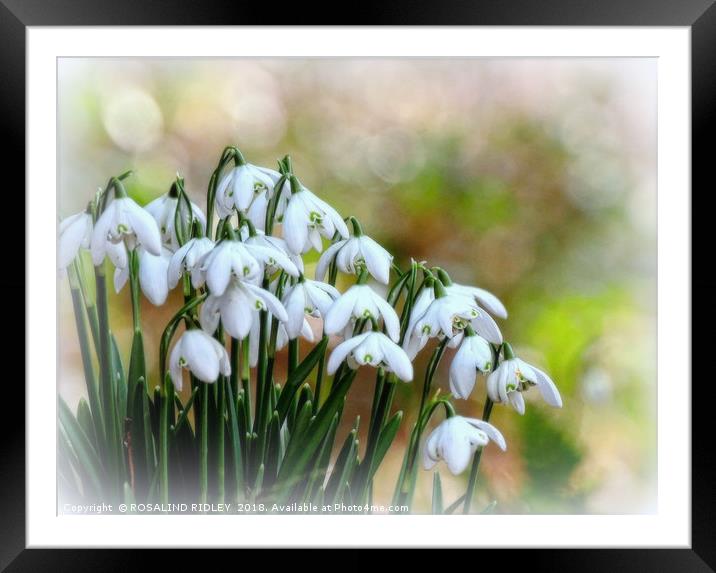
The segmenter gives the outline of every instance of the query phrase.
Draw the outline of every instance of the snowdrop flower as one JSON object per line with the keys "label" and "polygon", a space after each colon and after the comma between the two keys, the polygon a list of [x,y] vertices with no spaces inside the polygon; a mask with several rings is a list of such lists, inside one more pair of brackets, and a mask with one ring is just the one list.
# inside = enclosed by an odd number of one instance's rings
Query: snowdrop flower
{"label": "snowdrop flower", "polygon": [[459,416],[453,416],[446,419],[430,433],[426,441],[423,451],[423,469],[430,470],[439,460],[444,460],[453,476],[463,472],[468,466],[473,455],[478,448],[487,445],[490,440],[494,441],[502,450],[506,450],[506,444],[503,435],[492,425],[481,420]]}
{"label": "snowdrop flower", "polygon": [[219,296],[224,293],[233,277],[243,281],[252,282],[259,280],[263,273],[264,269],[261,263],[270,266],[279,266],[290,275],[297,277],[299,274],[298,270],[286,255],[275,249],[254,245],[246,245],[237,240],[231,239],[226,239],[221,241],[208,253],[201,258],[198,268],[197,281],[199,285],[206,282],[213,295]]}
{"label": "snowdrop flower", "polygon": [[368,319],[377,321],[382,316],[388,335],[394,342],[398,342],[400,335],[400,324],[397,314],[391,305],[389,304],[368,285],[354,285],[337,299],[324,318],[324,329],[327,334],[336,334],[340,332],[350,323],[351,319]]}
{"label": "snowdrop flower", "polygon": [[58,265],[58,269],[64,269],[68,267],[79,253],[80,248],[90,249],[92,230],[93,226],[92,215],[87,211],[83,211],[65,219],[60,223],[59,230]]}
{"label": "snowdrop flower", "polygon": [[363,235],[360,226],[356,220],[351,217],[354,230],[354,236],[334,243],[321,255],[316,268],[316,280],[323,280],[330,264],[334,259],[338,268],[345,273],[352,274],[359,274],[362,269],[366,269],[376,280],[384,284],[388,284],[391,265],[393,258],[386,250],[370,237]]}
{"label": "snowdrop flower", "polygon": [[[470,316],[474,307],[478,314],[470,319],[470,324],[477,334],[488,341],[497,345],[502,344],[503,340],[502,334],[498,326],[492,317],[475,303],[474,297],[468,297],[461,293],[457,294],[448,291],[454,284],[444,287],[446,295],[455,302],[461,300],[471,308]],[[418,335],[423,334],[416,332],[416,327],[419,320],[424,317],[428,309],[435,300],[434,288],[426,288],[420,290],[411,313],[411,317],[408,326],[405,344],[409,354],[413,358],[426,345],[429,336],[424,338]],[[451,336],[451,340],[448,346],[454,348],[460,344],[463,338],[463,330],[459,330]],[[410,333],[414,333],[417,337],[411,338]],[[464,320],[459,322],[464,329]],[[462,304],[457,302],[458,306]]]}
{"label": "snowdrop flower", "polygon": [[196,289],[201,284],[202,278],[199,268],[199,262],[203,256],[210,252],[214,247],[214,243],[211,239],[204,237],[197,237],[189,240],[180,248],[172,254],[167,270],[168,286],[171,289],[175,288],[184,272],[191,273],[192,284]]}
{"label": "snowdrop flower", "polygon": [[217,187],[215,203],[219,216],[223,218],[230,215],[234,207],[242,212],[246,212],[255,198],[265,192],[271,192],[280,176],[278,172],[247,163],[240,158],[241,163],[235,167],[222,178]]}
{"label": "snowdrop flower", "polygon": [[346,224],[338,213],[329,205],[318,197],[292,177],[291,182],[291,194],[283,218],[283,235],[290,250],[297,254],[307,252],[312,247],[321,253],[322,247],[321,235],[331,240],[336,231],[344,238],[348,238],[349,234]]}
{"label": "snowdrop flower", "polygon": [[[295,254],[289,250],[286,243],[282,238],[266,235],[261,231],[256,230],[256,234],[250,235],[246,225],[241,230],[241,237],[243,242],[248,246],[256,246],[271,250],[276,250],[282,255],[286,256],[294,265],[298,271],[302,273],[304,269],[303,261],[300,255]],[[280,267],[275,264],[267,264],[266,271],[270,274],[275,273]]]}
{"label": "snowdrop flower", "polygon": [[446,337],[451,339],[458,334],[472,321],[482,315],[476,304],[465,297],[447,295],[441,283],[435,283],[442,296],[430,300],[430,293],[421,293],[418,298],[421,305],[416,304],[412,313],[404,344],[404,348],[410,357],[414,358],[417,354],[427,343],[428,339],[437,337],[441,339]]}
{"label": "snowdrop flower", "polygon": [[142,208],[132,199],[126,196],[117,195],[115,199],[109,204],[96,222],[91,239],[91,248],[92,258],[95,266],[101,264],[110,245],[122,242],[131,250],[140,245],[153,255],[161,255],[161,239],[159,230],[155,221],[151,214]]}
{"label": "snowdrop flower", "polygon": [[555,384],[547,374],[535,367],[514,356],[513,352],[509,344],[505,343],[504,348],[505,358],[494,372],[487,377],[487,393],[492,401],[498,403],[508,403],[520,414],[524,414],[525,406],[522,392],[533,386],[537,386],[544,400],[551,406],[561,408],[562,402],[560,394]]}
{"label": "snowdrop flower", "polygon": [[200,380],[207,383],[214,383],[219,375],[229,376],[231,372],[230,360],[226,349],[215,339],[201,330],[195,329],[184,332],[172,350],[170,357],[170,374],[176,390],[181,391],[183,384],[182,369],[187,368]]}
{"label": "snowdrop flower", "polygon": [[397,377],[406,382],[412,381],[413,375],[413,367],[408,357],[402,348],[389,339],[386,335],[380,332],[366,332],[343,342],[336,347],[329,358],[327,366],[327,372],[332,375],[344,360],[348,359],[348,365],[354,369],[361,365],[367,364],[374,367],[381,367],[388,371],[394,372]]}
{"label": "snowdrop flower", "polygon": [[289,289],[283,297],[283,303],[287,311],[288,319],[286,326],[286,332],[289,338],[294,339],[299,335],[304,327],[306,315],[314,317],[325,318],[336,299],[340,297],[340,293],[335,287],[322,282],[306,279],[301,275],[298,283]]}
{"label": "snowdrop flower", "polygon": [[500,318],[507,318],[507,311],[504,305],[495,295],[484,289],[453,283],[445,287],[447,293],[453,295],[462,295],[474,299],[479,306],[487,310],[491,314]]}
{"label": "snowdrop flower", "polygon": [[206,332],[215,333],[220,319],[226,332],[235,339],[244,339],[250,332],[253,324],[258,321],[258,313],[263,310],[269,310],[280,322],[286,322],[288,318],[286,311],[280,302],[272,293],[248,282],[238,280],[234,280],[219,294],[211,293],[203,304],[199,314],[199,320],[202,327]]}
{"label": "snowdrop flower", "polygon": [[473,332],[464,337],[461,344],[452,361],[449,372],[449,379],[451,392],[456,398],[467,399],[474,388],[478,371],[487,373],[491,368],[493,359],[492,350],[488,341]]}
{"label": "snowdrop flower", "polygon": [[[166,301],[169,289],[167,277],[167,272],[172,254],[168,249],[163,248],[161,255],[157,256],[150,253],[140,246],[137,251],[139,258],[139,285],[146,298],[155,306],[161,306]],[[129,277],[129,265],[115,268],[114,279],[115,292],[119,293],[126,283]]]}
{"label": "snowdrop flower", "polygon": [[[162,243],[173,250],[179,249],[180,245],[175,226],[175,217],[176,209],[180,208],[180,216],[189,231],[189,216],[185,202],[180,200],[176,194],[176,188],[174,184],[171,190],[150,202],[144,207],[152,216],[159,227]],[[202,229],[206,230],[206,218],[204,214],[198,206],[192,202],[190,202],[193,218],[201,223]]]}

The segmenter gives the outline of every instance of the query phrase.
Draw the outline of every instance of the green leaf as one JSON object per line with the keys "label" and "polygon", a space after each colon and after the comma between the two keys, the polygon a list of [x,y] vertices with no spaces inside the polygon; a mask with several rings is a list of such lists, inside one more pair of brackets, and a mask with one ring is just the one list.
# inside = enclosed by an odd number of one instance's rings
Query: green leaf
{"label": "green leaf", "polygon": [[331,503],[337,503],[342,501],[342,495],[346,485],[350,480],[356,466],[357,454],[359,443],[357,436],[357,428],[354,428],[348,435],[338,456],[326,489],[326,498]]}
{"label": "green leaf", "polygon": [[127,413],[127,383],[117,343],[113,333],[111,336],[111,350],[112,372],[114,379],[117,396],[117,403],[118,407],[117,414],[117,422],[119,425],[119,435],[122,436],[122,428],[123,420]]}
{"label": "green leaf", "polygon": [[78,402],[77,413],[77,420],[83,430],[90,440],[92,445],[96,451],[99,451],[98,446],[93,418],[90,409],[89,405],[83,396]]}
{"label": "green leaf", "polygon": [[229,443],[231,449],[234,474],[234,481],[236,489],[235,497],[237,502],[243,499],[244,483],[244,475],[242,451],[242,442],[239,427],[239,414],[236,412],[243,412],[241,395],[238,403],[234,403],[233,392],[231,384],[227,384],[226,389],[228,396]]}
{"label": "green leaf", "polygon": [[285,460],[279,472],[279,481],[286,479],[292,474],[301,474],[328,431],[334,416],[342,407],[347,393],[357,372],[351,370],[337,382],[328,398],[311,423],[309,429],[305,433],[306,438],[301,440],[301,446],[286,454]]}
{"label": "green leaf", "polygon": [[443,514],[443,501],[441,481],[440,477],[439,472],[435,471],[433,475],[432,505],[432,514]]}
{"label": "green leaf", "polygon": [[296,417],[296,421],[289,440],[280,473],[284,471],[283,467],[288,463],[295,451],[297,451],[303,434],[305,432],[309,425],[312,413],[312,404],[310,401],[306,401]]}
{"label": "green leaf", "polygon": [[311,500],[316,488],[322,486],[324,482],[326,470],[329,462],[335,439],[339,418],[339,413],[337,412],[323,442],[315,460],[306,489],[305,496],[305,501]]}
{"label": "green leaf", "polygon": [[369,474],[368,483],[372,479],[394,439],[396,435],[403,417],[403,411],[398,411],[387,423],[384,428],[380,432],[376,449],[372,462]]}
{"label": "green leaf", "polygon": [[278,472],[280,445],[280,424],[278,414],[275,410],[269,423],[269,428],[265,466],[265,482],[267,486],[271,486],[275,481]]}
{"label": "green leaf", "polygon": [[130,355],[129,370],[127,380],[127,404],[133,404],[135,391],[140,378],[146,380],[146,366],[144,350],[143,336],[141,331],[135,331],[133,337]]}
{"label": "green leaf", "polygon": [[300,386],[309,375],[325,352],[328,342],[328,337],[324,336],[320,343],[311,350],[311,351],[297,367],[288,378],[280,394],[276,407],[281,423],[285,420],[292,400],[296,392]]}
{"label": "green leaf", "polygon": [[58,400],[59,406],[59,420],[65,432],[70,445],[77,458],[79,466],[77,469],[88,479],[88,485],[97,492],[102,492],[102,467],[96,452],[87,436],[63,399],[59,396]]}
{"label": "green leaf", "polygon": [[464,494],[461,496],[454,502],[444,510],[444,514],[451,514],[461,505],[462,505],[465,500],[465,496]]}
{"label": "green leaf", "polygon": [[252,488],[251,500],[252,502],[259,498],[261,494],[262,490],[264,474],[265,468],[263,463],[259,466],[253,490]]}
{"label": "green leaf", "polygon": [[134,494],[131,487],[129,483],[125,481],[124,484],[124,501],[126,505],[134,504],[135,502]]}
{"label": "green leaf", "polygon": [[156,469],[156,465],[154,437],[152,433],[149,398],[146,391],[144,378],[140,378],[137,382],[133,398],[131,410],[131,425],[130,430],[131,434],[132,455],[135,471],[135,489],[143,496],[148,495],[149,485]]}

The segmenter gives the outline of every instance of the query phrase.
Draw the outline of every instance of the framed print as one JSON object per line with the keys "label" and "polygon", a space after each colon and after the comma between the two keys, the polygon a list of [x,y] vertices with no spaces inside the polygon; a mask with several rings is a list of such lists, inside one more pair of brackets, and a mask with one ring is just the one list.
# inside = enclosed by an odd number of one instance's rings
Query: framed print
{"label": "framed print", "polygon": [[[221,2],[192,9],[174,4],[5,2],[1,10],[9,165],[25,163],[26,278],[25,392],[7,384],[8,404],[25,404],[25,425],[9,417],[2,557],[9,570],[110,568],[107,559],[128,567],[128,548],[526,548],[532,567],[566,569],[713,570],[712,424],[691,370],[691,249],[709,257],[707,226],[692,226],[691,188],[706,171],[705,137],[713,124],[715,10],[709,2],[591,5],[509,3],[500,8],[385,6],[357,25],[302,14],[276,27],[258,11],[228,22]],[[8,310],[15,309],[19,283],[6,280]]]}

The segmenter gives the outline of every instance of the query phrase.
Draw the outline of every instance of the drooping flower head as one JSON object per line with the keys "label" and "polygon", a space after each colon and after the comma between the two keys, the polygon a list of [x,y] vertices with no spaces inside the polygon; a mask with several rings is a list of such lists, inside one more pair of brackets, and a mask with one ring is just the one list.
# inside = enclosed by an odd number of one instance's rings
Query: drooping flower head
{"label": "drooping flower head", "polygon": [[202,328],[209,333],[215,333],[220,320],[226,332],[235,339],[243,339],[248,335],[254,322],[258,320],[257,316],[262,310],[267,310],[281,322],[286,322],[288,318],[286,311],[281,303],[272,293],[249,282],[233,279],[220,294],[214,294],[213,290],[203,304],[199,314],[199,318]]}
{"label": "drooping flower head", "polygon": [[206,281],[213,295],[219,296],[225,291],[232,278],[247,282],[256,283],[262,278],[265,265],[280,267],[291,276],[298,277],[299,271],[287,256],[279,250],[253,244],[245,244],[236,239],[223,239],[209,252],[200,259],[196,278],[199,285]]}
{"label": "drooping flower head", "polygon": [[394,372],[397,377],[406,382],[412,381],[413,375],[413,366],[404,350],[381,332],[366,332],[342,342],[333,351],[329,358],[327,366],[327,372],[332,375],[345,359],[350,367],[355,369],[362,365],[369,365],[376,368],[381,367],[388,371]]}
{"label": "drooping flower head", "polygon": [[501,362],[497,369],[487,377],[487,389],[488,395],[493,402],[500,403],[508,403],[520,414],[524,414],[525,402],[521,393],[536,385],[546,403],[554,407],[562,408],[562,400],[556,385],[546,373],[520,359],[515,357],[510,345],[506,342],[503,346],[505,359]]}
{"label": "drooping flower head", "polygon": [[183,273],[190,273],[193,287],[198,288],[202,283],[202,276],[199,270],[199,262],[203,256],[210,252],[214,247],[214,243],[211,239],[204,237],[195,237],[186,242],[182,247],[172,254],[167,271],[168,277],[168,285],[171,290],[177,285]]}
{"label": "drooping flower head", "polygon": [[[414,358],[431,337],[442,339],[446,336],[451,339],[449,346],[455,348],[462,342],[464,328],[469,324],[477,334],[491,343],[500,345],[504,339],[499,327],[491,316],[476,303],[475,297],[466,295],[462,292],[456,292],[453,288],[455,283],[450,283],[448,277],[446,286],[440,281],[434,282],[426,281],[426,286],[420,290],[411,313],[404,345],[410,356]],[[452,320],[453,328],[448,331],[444,330]],[[435,296],[437,291],[441,292],[441,297]]]}
{"label": "drooping flower head", "polygon": [[508,314],[504,305],[497,296],[484,289],[477,287],[462,285],[453,282],[446,286],[446,290],[448,294],[461,295],[474,299],[479,306],[485,309],[491,314],[500,318],[507,318]]}
{"label": "drooping flower head", "polygon": [[67,268],[77,256],[81,248],[88,249],[90,248],[93,225],[91,212],[88,209],[64,219],[59,226],[58,267],[60,270]]}
{"label": "drooping flower head", "polygon": [[[164,246],[174,251],[180,248],[180,244],[176,226],[178,209],[179,222],[187,229],[191,230],[189,211],[186,202],[179,197],[176,183],[174,183],[169,192],[164,194],[147,204],[145,208],[155,220],[159,228],[162,242]],[[206,231],[206,218],[200,207],[190,201],[192,219],[199,222],[203,230]]]}
{"label": "drooping flower head", "polygon": [[489,342],[477,334],[468,326],[464,337],[452,361],[449,372],[449,380],[451,392],[456,398],[467,399],[475,387],[477,372],[489,372],[493,363],[492,349]]}
{"label": "drooping flower head", "polygon": [[291,194],[283,218],[283,236],[292,252],[298,254],[307,252],[312,248],[320,252],[323,248],[321,236],[331,240],[337,230],[341,237],[348,238],[349,234],[347,226],[336,210],[305,187],[294,176],[290,176]]}
{"label": "drooping flower head", "polygon": [[[139,269],[138,278],[140,287],[146,298],[155,306],[161,306],[166,300],[169,292],[168,279],[168,269],[172,255],[171,250],[162,247],[162,253],[158,256],[152,254],[142,247],[138,247],[137,252],[139,259]],[[129,277],[129,265],[115,268],[114,281],[115,292],[119,293],[126,283]]]}
{"label": "drooping flower head", "polygon": [[182,369],[188,369],[200,380],[207,383],[214,383],[220,374],[227,376],[231,374],[231,366],[227,351],[218,341],[204,331],[197,329],[192,329],[184,332],[173,348],[170,357],[170,374],[175,387],[180,392],[183,385]]}
{"label": "drooping flower head", "polygon": [[364,284],[358,284],[351,287],[336,300],[325,317],[324,328],[326,334],[336,334],[341,332],[350,324],[351,320],[365,319],[378,322],[382,317],[388,336],[395,342],[399,341],[400,331],[400,323],[397,314],[391,305],[369,286]]}
{"label": "drooping flower head", "polygon": [[452,339],[456,336],[461,334],[465,327],[472,321],[480,317],[481,311],[474,302],[465,297],[448,295],[440,280],[435,280],[432,286],[425,287],[418,296],[412,312],[403,346],[412,359],[425,346],[430,338],[437,338],[441,340],[445,338]]}
{"label": "drooping flower head", "polygon": [[340,297],[339,291],[334,287],[326,283],[305,279],[302,274],[298,282],[287,290],[282,299],[288,315],[288,320],[285,326],[288,337],[292,339],[297,338],[304,328],[306,316],[325,319],[335,300]]}
{"label": "drooping flower head", "polygon": [[430,433],[425,443],[423,451],[423,467],[427,470],[431,469],[438,461],[444,460],[453,476],[463,472],[469,466],[472,456],[477,448],[485,446],[492,440],[504,451],[507,447],[504,438],[497,428],[488,423],[478,419],[468,418],[456,415],[446,419]]}
{"label": "drooping flower head", "polygon": [[330,264],[335,260],[337,266],[342,272],[350,274],[360,274],[361,270],[366,270],[378,281],[387,285],[390,280],[390,269],[393,258],[386,250],[370,237],[363,235],[361,227],[354,217],[350,217],[354,233],[352,237],[340,240],[333,244],[321,255],[316,268],[316,280],[323,280]]}
{"label": "drooping flower head", "polygon": [[215,202],[217,213],[223,218],[232,214],[234,208],[243,213],[249,209],[255,199],[263,194],[270,194],[281,175],[276,171],[247,163],[239,152],[235,149],[235,158],[236,166],[223,176],[217,187]]}
{"label": "drooping flower head", "polygon": [[121,182],[117,181],[114,185],[115,197],[107,206],[96,222],[92,233],[91,244],[92,259],[95,265],[101,264],[111,245],[116,245],[123,241],[127,249],[131,250],[140,245],[153,255],[161,255],[161,239],[159,229],[152,215],[127,196]]}

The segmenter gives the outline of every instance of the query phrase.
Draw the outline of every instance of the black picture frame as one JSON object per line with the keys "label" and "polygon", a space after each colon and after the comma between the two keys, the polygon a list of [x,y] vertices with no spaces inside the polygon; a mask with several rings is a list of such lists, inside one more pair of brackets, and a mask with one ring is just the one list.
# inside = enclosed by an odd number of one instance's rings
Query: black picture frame
{"label": "black picture frame", "polygon": [[[17,191],[24,187],[25,121],[25,39],[28,26],[145,25],[264,25],[268,24],[359,25],[392,25],[659,26],[685,26],[691,28],[692,84],[692,188],[701,188],[700,209],[692,211],[692,262],[712,260],[707,218],[712,210],[705,207],[713,156],[707,142],[716,131],[716,9],[713,0],[603,0],[479,1],[443,0],[439,3],[423,0],[363,1],[353,9],[337,4],[335,12],[304,3],[282,6],[275,4],[246,4],[225,0],[194,2],[175,0],[0,0],[1,121],[3,138],[4,208],[24,209],[24,197]],[[493,561],[500,566],[517,566],[514,560],[524,560],[533,571],[716,571],[716,504],[713,490],[716,476],[712,440],[716,430],[707,388],[692,387],[692,542],[691,549],[575,549],[511,550],[507,561],[503,552],[483,550],[476,564],[483,568]],[[12,402],[3,406],[0,466],[0,567],[8,571],[94,571],[125,570],[146,557],[124,550],[25,550],[25,482],[24,387],[20,384],[21,368],[14,377],[3,382]],[[7,254],[4,262],[16,270],[0,280],[1,301],[17,300],[20,292],[25,293],[24,254],[18,251]],[[6,356],[20,356],[20,336],[7,334],[4,338],[19,348],[5,348]],[[20,305],[6,303],[4,317],[20,320]],[[692,354],[705,350],[709,337],[693,337]],[[704,274],[692,283],[693,290],[715,286]],[[683,380],[669,381],[687,386],[691,383],[691,365],[685,364]],[[710,304],[699,308],[704,323],[716,313]],[[11,220],[4,219],[4,231],[23,225],[18,216]],[[183,567],[191,566],[185,551],[168,559],[181,558]],[[693,378],[707,384],[708,378]],[[25,305],[32,304],[25,294]]]}

